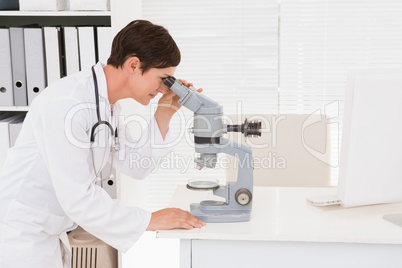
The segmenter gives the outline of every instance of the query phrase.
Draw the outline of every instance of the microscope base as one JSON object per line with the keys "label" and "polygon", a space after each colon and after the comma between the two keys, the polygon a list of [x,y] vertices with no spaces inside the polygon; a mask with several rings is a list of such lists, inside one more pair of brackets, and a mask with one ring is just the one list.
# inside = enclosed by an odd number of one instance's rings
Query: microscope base
{"label": "microscope base", "polygon": [[239,210],[231,210],[227,208],[224,202],[220,205],[213,206],[209,211],[208,207],[202,206],[203,208],[201,209],[200,203],[194,203],[190,205],[190,213],[194,216],[203,221],[207,223],[215,223],[238,222],[246,222],[250,220],[251,209]]}

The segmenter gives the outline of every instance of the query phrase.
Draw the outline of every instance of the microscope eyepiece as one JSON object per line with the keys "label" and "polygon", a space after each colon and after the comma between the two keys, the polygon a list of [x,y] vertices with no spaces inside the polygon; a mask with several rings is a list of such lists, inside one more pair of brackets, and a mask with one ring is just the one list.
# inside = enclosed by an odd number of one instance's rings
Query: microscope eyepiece
{"label": "microscope eyepiece", "polygon": [[176,78],[172,76],[165,78],[164,81],[163,81],[166,86],[170,88],[175,82],[176,80]]}

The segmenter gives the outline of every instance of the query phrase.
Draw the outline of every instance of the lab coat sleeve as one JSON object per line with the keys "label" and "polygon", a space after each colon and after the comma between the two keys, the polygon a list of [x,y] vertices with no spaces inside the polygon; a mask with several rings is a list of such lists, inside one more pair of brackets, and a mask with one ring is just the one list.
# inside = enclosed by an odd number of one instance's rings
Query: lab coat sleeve
{"label": "lab coat sleeve", "polygon": [[42,104],[40,113],[36,114],[34,121],[35,125],[34,132],[41,156],[44,160],[54,187],[54,192],[61,206],[68,217],[90,233],[119,250],[125,252],[136,242],[146,229],[150,221],[151,214],[139,208],[125,206],[118,200],[114,200],[101,188],[93,183],[94,176],[90,160],[89,137],[88,130],[93,126],[89,126],[90,113],[84,111],[76,112],[73,117],[69,112],[79,103],[73,99],[63,99]]}
{"label": "lab coat sleeve", "polygon": [[167,155],[169,152],[173,151],[176,141],[172,136],[170,130],[166,134],[165,139],[163,139],[155,118],[153,116],[149,122],[145,127],[140,138],[134,142],[126,126],[126,122],[121,122],[119,125],[119,135],[120,149],[119,153],[114,155],[114,167],[119,171],[130,177],[137,179],[143,179],[151,173],[156,171],[163,157]]}

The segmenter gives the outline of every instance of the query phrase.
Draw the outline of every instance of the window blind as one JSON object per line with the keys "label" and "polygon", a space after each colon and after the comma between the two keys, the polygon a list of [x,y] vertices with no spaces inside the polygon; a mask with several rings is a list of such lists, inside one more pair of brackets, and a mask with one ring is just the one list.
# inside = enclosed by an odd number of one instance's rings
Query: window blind
{"label": "window blind", "polygon": [[280,10],[279,53],[279,113],[313,113],[317,111],[323,113],[328,108],[332,109],[334,127],[331,132],[332,172],[332,184],[337,185],[340,140],[343,115],[343,108],[347,73],[353,69],[387,66],[402,66],[402,2],[395,0],[355,0],[351,1],[331,0],[282,0],[278,2]]}

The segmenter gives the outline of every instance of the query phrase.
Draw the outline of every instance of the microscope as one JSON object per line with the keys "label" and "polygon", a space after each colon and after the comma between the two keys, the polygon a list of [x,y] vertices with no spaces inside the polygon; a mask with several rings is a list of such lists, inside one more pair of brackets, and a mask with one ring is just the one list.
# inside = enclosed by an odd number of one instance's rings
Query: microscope
{"label": "microscope", "polygon": [[[227,125],[222,122],[222,106],[213,100],[198,92],[193,88],[189,88],[185,86],[178,80],[173,77],[169,77],[164,80],[164,84],[180,97],[179,104],[194,112],[194,122],[192,130],[194,134],[195,150],[200,156],[195,160],[198,169],[202,169],[203,167],[212,168],[216,166],[218,153],[223,153],[231,155],[237,158],[240,164],[238,169],[237,182],[229,182],[223,186],[215,185],[207,189],[213,190],[213,194],[217,196],[223,197],[226,201],[205,200],[199,203],[194,203],[190,205],[190,213],[196,217],[206,222],[240,222],[249,221],[252,208],[253,196],[253,167],[252,152],[250,148],[244,146],[231,141],[222,137],[226,132],[239,132],[243,133],[245,137],[250,136],[261,136],[261,122],[248,122],[246,118],[244,123],[240,125]],[[188,184],[187,188],[195,190],[202,189],[192,185]]]}

